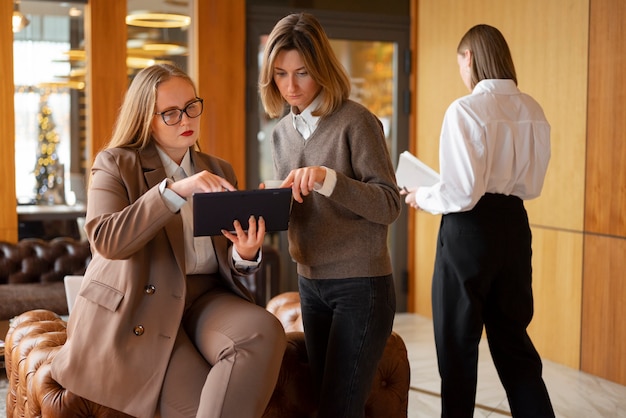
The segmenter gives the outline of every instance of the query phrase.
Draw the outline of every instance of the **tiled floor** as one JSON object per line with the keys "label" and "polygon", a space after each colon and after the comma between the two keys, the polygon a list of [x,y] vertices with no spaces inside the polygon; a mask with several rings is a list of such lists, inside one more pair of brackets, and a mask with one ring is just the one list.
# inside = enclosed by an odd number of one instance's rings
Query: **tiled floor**
{"label": "tiled floor", "polygon": [[[549,361],[543,361],[544,370],[543,377],[551,397],[556,416],[560,418],[609,418],[626,417],[626,387]],[[440,416],[439,378],[437,367],[431,319],[411,314],[397,314],[395,322],[394,330],[401,335],[407,347],[411,369],[411,389],[409,395],[409,409],[408,418],[434,418]],[[495,418],[511,416],[505,394],[493,365],[486,342],[484,339],[480,346],[479,365],[475,418],[491,417]]]}

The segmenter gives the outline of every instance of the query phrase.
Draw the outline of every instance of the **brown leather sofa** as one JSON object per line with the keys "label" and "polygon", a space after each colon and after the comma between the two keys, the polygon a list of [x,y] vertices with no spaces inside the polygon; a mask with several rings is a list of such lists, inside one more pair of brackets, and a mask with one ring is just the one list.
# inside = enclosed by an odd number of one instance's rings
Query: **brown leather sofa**
{"label": "brown leather sofa", "polygon": [[[46,309],[61,315],[68,315],[68,310],[63,282],[65,275],[83,275],[91,259],[91,252],[88,242],[68,237],[59,237],[48,241],[35,238],[27,238],[15,243],[0,241],[0,322],[4,322],[26,311],[37,309]],[[267,292],[266,282],[270,284],[272,290],[278,287],[276,272],[281,267],[278,253],[272,246],[263,246],[263,266],[256,274],[246,277],[244,285],[251,291],[259,305],[264,306],[272,295]],[[8,327],[0,325],[0,335],[3,335]]]}
{"label": "brown leather sofa", "polygon": [[67,315],[68,311],[63,282],[64,275],[82,275],[91,259],[91,254],[88,242],[66,237],[60,237],[49,241],[33,238],[23,239],[16,243],[0,241],[0,321],[6,321],[26,311],[36,309],[46,309],[62,315]]}
{"label": "brown leather sofa", "polygon": [[[45,310],[33,310],[22,314],[13,319],[5,342],[5,358],[9,387],[7,398],[7,417],[40,416],[45,418],[122,417],[126,415],[101,406],[72,394],[52,379],[50,372],[50,364],[59,348],[66,341],[65,322],[53,312]],[[297,292],[287,292],[274,297],[267,305],[267,309],[280,319],[287,333],[288,343],[276,388],[263,418],[304,418],[313,416],[316,407],[311,395],[310,380],[299,309],[300,304]],[[393,333],[389,339],[366,406],[366,418],[398,418],[407,416],[410,369],[405,345],[399,335]]]}

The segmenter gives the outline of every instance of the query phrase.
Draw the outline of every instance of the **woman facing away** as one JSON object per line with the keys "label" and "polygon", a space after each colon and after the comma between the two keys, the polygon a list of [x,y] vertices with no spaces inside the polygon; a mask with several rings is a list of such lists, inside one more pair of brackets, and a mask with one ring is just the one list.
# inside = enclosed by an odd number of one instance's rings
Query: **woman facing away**
{"label": "woman facing away", "polygon": [[323,28],[312,14],[300,13],[286,16],[277,23],[269,35],[263,56],[259,82],[260,96],[268,116],[275,118],[284,115],[287,105],[290,111],[275,125],[271,140],[275,172],[283,187],[291,187],[294,200],[288,233],[290,254],[297,263],[298,279],[306,346],[319,401],[318,418],[363,417],[365,404],[380,359],[392,329],[395,312],[395,293],[387,239],[389,226],[399,215],[402,204],[381,123],[374,115],[361,105],[348,99],[350,92],[350,80],[334,54]]}
{"label": "woman facing away", "polygon": [[513,417],[554,417],[552,405],[542,377],[542,362],[526,330],[533,316],[531,257],[531,232],[523,201],[540,196],[550,156],[550,127],[539,104],[532,98],[518,89],[515,69],[507,42],[499,30],[489,25],[476,25],[464,35],[457,48],[457,59],[461,78],[471,93],[454,101],[445,112],[440,139],[440,182],[429,187],[420,187],[407,193],[404,201],[413,207],[435,214],[443,214],[440,225],[432,287],[433,322],[441,383],[442,417],[473,417],[477,379],[478,348],[484,325],[492,358],[506,392]]}
{"label": "woman facing away", "polygon": [[145,68],[134,78],[124,99],[110,143],[98,154],[92,167],[85,227],[93,254],[68,323],[67,341],[53,360],[52,376],[70,392],[135,417],[261,417],[270,398],[277,380],[285,345],[284,329],[273,315],[253,303],[250,294],[238,279],[255,272],[260,261],[265,229],[264,220],[251,218],[248,232],[235,220],[235,233],[223,232],[223,236],[194,237],[191,206],[193,193],[236,190],[237,180],[230,163],[198,151],[197,142],[203,104],[191,79],[177,67],[164,64]]}

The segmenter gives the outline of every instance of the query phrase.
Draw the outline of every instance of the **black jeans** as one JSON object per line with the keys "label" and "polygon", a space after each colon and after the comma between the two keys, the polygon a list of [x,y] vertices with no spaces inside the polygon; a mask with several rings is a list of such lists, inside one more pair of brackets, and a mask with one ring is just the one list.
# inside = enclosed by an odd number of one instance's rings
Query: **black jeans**
{"label": "black jeans", "polygon": [[442,417],[469,418],[473,416],[477,379],[478,347],[484,325],[492,358],[507,395],[513,417],[555,417],[542,376],[542,362],[526,330],[533,316],[531,252],[531,232],[523,203],[518,197],[486,194],[471,211],[444,215],[441,220],[432,288],[433,306],[433,320],[440,375],[442,380]]}
{"label": "black jeans", "polygon": [[392,329],[396,306],[394,285],[392,275],[378,277],[312,280],[299,276],[299,286],[306,345],[313,378],[318,389],[319,403],[318,418],[360,418],[364,416],[364,407],[381,357]]}

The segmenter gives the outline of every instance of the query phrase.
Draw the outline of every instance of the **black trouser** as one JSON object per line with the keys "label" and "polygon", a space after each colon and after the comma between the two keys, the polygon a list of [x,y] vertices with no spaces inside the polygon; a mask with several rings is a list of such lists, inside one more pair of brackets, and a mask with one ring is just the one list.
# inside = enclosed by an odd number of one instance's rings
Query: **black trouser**
{"label": "black trouser", "polygon": [[531,252],[531,234],[527,216],[522,200],[512,196],[486,194],[471,211],[444,215],[440,227],[432,288],[433,318],[440,375],[442,379],[442,417],[472,417],[476,395],[478,348],[484,324],[493,361],[505,389],[513,417],[555,417],[542,376],[541,360],[526,331],[533,315]]}

